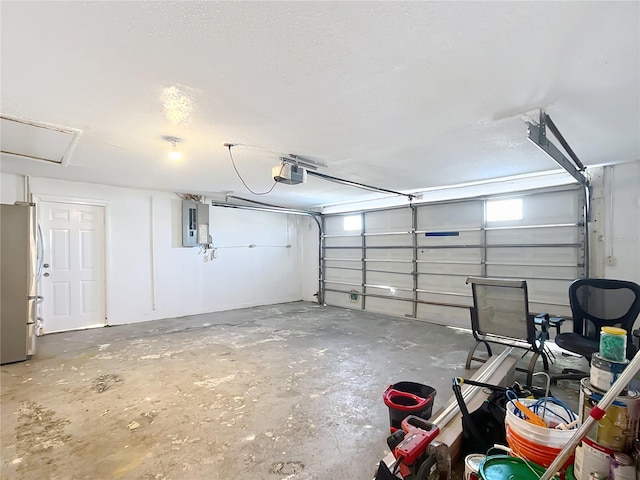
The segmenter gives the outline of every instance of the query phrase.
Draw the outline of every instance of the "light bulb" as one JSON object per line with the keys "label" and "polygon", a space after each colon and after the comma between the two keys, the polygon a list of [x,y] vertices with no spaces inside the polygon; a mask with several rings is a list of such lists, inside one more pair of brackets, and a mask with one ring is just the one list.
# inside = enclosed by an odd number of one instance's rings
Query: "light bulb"
{"label": "light bulb", "polygon": [[169,152],[169,157],[170,159],[175,161],[179,161],[183,159],[183,153],[175,149]]}
{"label": "light bulb", "polygon": [[168,137],[164,137],[165,140],[171,143],[172,147],[170,152],[168,154],[169,158],[174,161],[179,161],[183,159],[183,155],[181,151],[176,147],[182,141],[180,138],[167,136]]}

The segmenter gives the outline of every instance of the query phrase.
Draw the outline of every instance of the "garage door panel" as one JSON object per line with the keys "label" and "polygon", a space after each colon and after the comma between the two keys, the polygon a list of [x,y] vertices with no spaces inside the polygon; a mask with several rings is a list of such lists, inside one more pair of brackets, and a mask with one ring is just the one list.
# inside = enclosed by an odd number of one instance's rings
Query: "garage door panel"
{"label": "garage door panel", "polygon": [[407,235],[384,235],[366,236],[366,247],[387,246],[413,246],[413,240],[412,235],[405,234]]}
{"label": "garage door panel", "polygon": [[571,281],[555,280],[548,281],[542,280],[527,280],[528,293],[530,302],[545,304],[568,304],[568,288]]}
{"label": "garage door panel", "polygon": [[471,292],[470,286],[466,284],[466,276],[429,275],[420,275],[418,278],[418,289],[422,290],[454,293],[459,294],[470,294]]}
{"label": "garage door panel", "polygon": [[482,275],[482,266],[479,264],[476,265],[470,264],[434,263],[418,263],[417,267],[420,274],[432,274],[436,275],[441,274],[450,274],[466,276],[478,276]]}
{"label": "garage door panel", "polygon": [[389,299],[384,299],[373,297],[367,297],[366,299],[365,310],[372,312],[385,314],[398,317],[404,317],[412,315],[412,302]]}
{"label": "garage door panel", "polygon": [[407,299],[413,299],[413,292],[405,290],[401,290],[393,287],[387,288],[381,285],[375,286],[377,284],[369,283],[367,285],[366,292],[367,294],[393,297]]}
{"label": "garage door panel", "polygon": [[362,247],[362,236],[341,236],[339,237],[325,237],[324,242],[325,247],[329,248],[334,247]]}
{"label": "garage door panel", "polygon": [[469,296],[449,295],[444,294],[440,293],[430,293],[418,292],[418,299],[419,301],[454,305],[458,305],[462,307],[468,307],[473,304],[472,297],[469,291]]}
{"label": "garage door panel", "polygon": [[370,272],[395,273],[409,274],[413,271],[413,267],[412,263],[408,262],[383,262],[367,261],[367,271]]}
{"label": "garage door panel", "polygon": [[353,283],[360,284],[362,277],[362,272],[361,271],[341,269],[329,268],[325,268],[325,281],[333,281]]}
{"label": "garage door panel", "polygon": [[385,211],[373,212],[367,212],[365,215],[365,233],[398,232],[409,232],[412,228],[412,213],[410,208]]}
{"label": "garage door panel", "polygon": [[382,285],[400,288],[407,288],[411,289],[413,286],[413,277],[410,275],[400,274],[382,273],[374,271],[367,271],[367,284]]}
{"label": "garage door panel", "polygon": [[[435,305],[421,304],[419,303],[417,307],[417,319],[424,320],[443,325],[460,327],[461,328],[470,329],[470,314],[468,309]],[[470,334],[461,331],[460,334],[467,336]]]}
{"label": "garage door panel", "polygon": [[418,260],[447,261],[451,261],[452,263],[459,262],[481,263],[482,258],[481,248],[461,248],[449,249],[445,248],[437,249],[432,249],[424,248],[422,249],[418,249],[417,254]]}
{"label": "garage door panel", "polygon": [[421,231],[436,229],[453,229],[481,227],[483,216],[483,206],[482,202],[476,201],[471,202],[464,202],[424,206],[418,207],[417,212],[417,229]]}
{"label": "garage door panel", "polygon": [[[445,234],[442,236],[427,236],[427,234],[420,234],[417,239],[417,244],[422,247],[452,245],[482,245],[482,235],[481,231],[450,231],[438,230],[429,233],[434,234]],[[457,233],[457,235],[447,235],[450,234],[454,234]]]}
{"label": "garage door panel", "polygon": [[488,277],[511,278],[525,279],[546,278],[565,280],[578,278],[578,267],[552,267],[530,266],[496,265],[487,264],[486,269]]}
{"label": "garage door panel", "polygon": [[367,260],[398,260],[413,261],[413,250],[406,248],[404,249],[377,249],[367,250]]}
{"label": "garage door panel", "polygon": [[544,225],[574,223],[580,218],[581,206],[576,189],[571,191],[550,192],[524,195],[520,197],[514,196],[510,198],[522,198],[522,218],[518,220],[506,221],[487,221],[486,227],[503,227],[537,225]]}
{"label": "garage door panel", "polygon": [[547,244],[570,243],[578,243],[578,227],[558,227],[556,228],[538,228],[506,230],[490,230],[486,232],[487,244]]}
{"label": "garage door panel", "polygon": [[561,191],[552,193],[538,194],[525,196],[523,200],[523,220],[530,222],[532,224],[544,224],[567,223],[578,219],[581,208],[578,195],[573,191]]}
{"label": "garage door panel", "polygon": [[362,255],[361,250],[357,249],[333,249],[329,250],[326,250],[326,257],[330,259],[360,260]]}
{"label": "garage door panel", "polygon": [[334,259],[336,260],[326,259],[325,262],[325,268],[336,268],[340,267],[349,268],[356,268],[360,269],[362,263],[360,258],[349,261],[344,260],[346,259]]}
{"label": "garage door panel", "polygon": [[361,296],[358,297],[358,301],[354,302],[351,301],[349,295],[345,293],[341,293],[326,291],[325,294],[325,302],[330,305],[339,307],[348,308],[361,309]]}
{"label": "garage door panel", "polygon": [[344,224],[344,216],[340,215],[335,216],[325,216],[323,219],[324,226],[323,230],[325,235],[337,235],[345,233]]}
{"label": "garage door panel", "polygon": [[532,264],[545,265],[550,264],[555,265],[577,265],[578,261],[578,256],[577,249],[573,247],[547,247],[543,248],[529,247],[521,247],[517,248],[489,248],[487,251],[487,262],[509,262],[515,264]]}
{"label": "garage door panel", "polygon": [[325,288],[329,290],[337,290],[341,292],[349,292],[353,290],[360,293],[362,289],[360,281],[356,282],[350,282],[334,280],[330,282],[325,280]]}
{"label": "garage door panel", "polygon": [[[569,306],[551,305],[543,303],[529,301],[529,310],[533,313],[548,313],[552,317],[560,317],[565,318],[565,321],[561,327],[561,332],[571,332],[573,327],[571,320],[572,314],[571,310]],[[555,328],[550,330],[555,333]]]}

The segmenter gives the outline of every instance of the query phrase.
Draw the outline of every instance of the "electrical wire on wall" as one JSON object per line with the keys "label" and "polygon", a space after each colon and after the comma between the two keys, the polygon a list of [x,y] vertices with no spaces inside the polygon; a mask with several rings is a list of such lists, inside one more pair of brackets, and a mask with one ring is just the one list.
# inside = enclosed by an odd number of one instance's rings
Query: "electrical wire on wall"
{"label": "electrical wire on wall", "polygon": [[[248,191],[255,195],[266,195],[270,193],[274,189],[278,182],[274,180],[274,182],[270,189],[264,192],[257,192],[251,189],[247,184],[241,175],[236,165],[232,154],[231,149],[233,145],[229,144],[228,146],[229,154],[233,168],[234,168],[235,172],[242,183]],[[284,167],[284,163],[282,163],[279,175],[280,176]]]}
{"label": "electrical wire on wall", "polygon": [[208,263],[206,262],[212,261],[218,257],[218,249],[243,249],[250,248],[248,249],[263,248],[284,248],[286,249],[291,248],[291,244],[281,245],[259,245],[255,244],[241,245],[237,245],[219,246],[215,247],[211,244],[206,245],[201,245],[199,250],[198,255],[203,254],[203,262]]}
{"label": "electrical wire on wall", "polygon": [[214,247],[212,243],[212,239],[209,235],[209,243],[200,245],[200,250],[198,251],[198,255],[203,254],[203,262],[206,263],[213,260],[217,258],[217,251],[219,247]]}

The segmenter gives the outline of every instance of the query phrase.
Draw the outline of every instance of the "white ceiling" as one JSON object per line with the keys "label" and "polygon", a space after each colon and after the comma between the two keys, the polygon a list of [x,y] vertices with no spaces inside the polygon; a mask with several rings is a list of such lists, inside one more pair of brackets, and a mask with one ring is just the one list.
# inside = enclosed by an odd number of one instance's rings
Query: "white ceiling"
{"label": "white ceiling", "polygon": [[[249,144],[263,148],[233,147],[234,158],[248,185],[257,190],[269,189],[271,168],[278,163],[278,152],[290,152],[325,161],[329,167],[323,173],[391,189],[407,191],[559,168],[526,139],[525,113],[544,107],[586,165],[632,161],[640,159],[640,2],[44,2],[1,2],[1,113],[84,130],[68,168],[3,155],[1,171],[180,192],[212,194],[227,191],[252,199],[234,173],[224,142]],[[336,203],[372,194],[312,178],[303,186],[279,185],[260,201],[302,207]],[[179,136],[185,157],[179,164],[167,158],[170,144],[161,138],[166,135]]]}

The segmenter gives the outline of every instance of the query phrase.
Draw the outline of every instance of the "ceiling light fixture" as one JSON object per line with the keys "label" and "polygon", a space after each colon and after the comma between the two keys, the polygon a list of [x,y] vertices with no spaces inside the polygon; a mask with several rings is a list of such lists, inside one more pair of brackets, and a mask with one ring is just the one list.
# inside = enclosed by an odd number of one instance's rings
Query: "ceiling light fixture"
{"label": "ceiling light fixture", "polygon": [[172,147],[168,155],[171,160],[178,161],[182,160],[183,156],[182,152],[178,149],[177,145],[183,141],[179,138],[170,136],[165,136],[163,139],[171,143]]}

